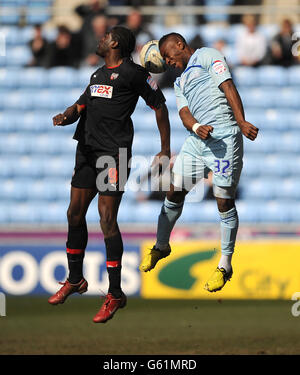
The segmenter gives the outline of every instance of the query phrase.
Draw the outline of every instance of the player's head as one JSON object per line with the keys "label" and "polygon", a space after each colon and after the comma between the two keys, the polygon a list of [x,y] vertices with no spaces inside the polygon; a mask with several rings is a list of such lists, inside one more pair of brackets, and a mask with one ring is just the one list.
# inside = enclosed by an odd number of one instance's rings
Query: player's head
{"label": "player's head", "polygon": [[113,51],[117,52],[120,57],[130,57],[135,48],[136,40],[134,35],[131,30],[120,26],[116,26],[109,31],[111,32],[106,33],[104,37],[100,41],[96,53],[102,57],[108,56],[106,55]]}
{"label": "player's head", "polygon": [[160,52],[167,65],[182,70],[185,68],[192,53],[191,50],[183,36],[177,33],[171,33],[163,36],[159,41],[159,46]]}

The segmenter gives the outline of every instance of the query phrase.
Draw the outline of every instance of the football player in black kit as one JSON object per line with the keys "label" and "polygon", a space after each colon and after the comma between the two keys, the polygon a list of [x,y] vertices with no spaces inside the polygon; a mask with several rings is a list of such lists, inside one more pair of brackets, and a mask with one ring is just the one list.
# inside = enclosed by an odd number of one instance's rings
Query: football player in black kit
{"label": "football player in black kit", "polygon": [[170,156],[170,127],[168,113],[164,96],[147,71],[132,61],[131,55],[135,47],[135,38],[132,32],[126,28],[116,26],[101,39],[97,48],[97,54],[104,58],[105,64],[91,75],[90,83],[77,102],[70,107],[62,114],[56,115],[53,119],[53,126],[64,126],[75,122],[80,118],[74,137],[78,141],[74,173],[71,183],[71,193],[70,204],[67,212],[68,224],[68,236],[66,244],[66,249],[68,261],[69,276],[57,293],[50,297],[48,303],[55,305],[64,302],[68,296],[76,292],[81,294],[87,291],[88,283],[83,277],[82,268],[85,250],[88,239],[86,217],[87,209],[98,192],[98,207],[100,219],[100,224],[104,237],[106,249],[106,262],[109,281],[109,289],[103,304],[93,320],[96,323],[103,323],[112,318],[115,312],[126,305],[126,297],[121,288],[121,263],[123,251],[123,244],[117,221],[117,215],[125,184],[129,174],[128,162],[121,164],[125,159],[130,160],[133,136],[133,128],[131,117],[140,96],[144,99],[147,105],[154,109],[161,140],[161,151],[157,154],[156,162],[160,156]]}

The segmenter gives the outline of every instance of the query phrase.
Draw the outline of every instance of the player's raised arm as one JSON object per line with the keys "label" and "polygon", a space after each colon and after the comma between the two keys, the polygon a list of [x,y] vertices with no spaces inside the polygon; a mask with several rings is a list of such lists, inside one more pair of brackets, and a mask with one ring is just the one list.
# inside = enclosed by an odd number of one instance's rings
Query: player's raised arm
{"label": "player's raised arm", "polygon": [[240,96],[232,80],[233,79],[229,79],[220,84],[219,88],[223,91],[232,110],[238,125],[240,128],[244,136],[245,136],[252,141],[256,139],[259,129],[252,124],[246,121],[245,118],[243,106]]}
{"label": "player's raised arm", "polygon": [[53,117],[53,125],[56,126],[63,126],[71,124],[77,121],[80,116],[81,111],[85,108],[84,107],[76,103],[74,103],[74,104],[66,109],[62,114],[60,113]]}
{"label": "player's raised arm", "polygon": [[170,126],[168,112],[167,106],[163,102],[156,110],[155,108],[156,119],[157,125],[160,133],[161,143],[161,152],[157,155],[159,156],[164,155],[170,157]]}

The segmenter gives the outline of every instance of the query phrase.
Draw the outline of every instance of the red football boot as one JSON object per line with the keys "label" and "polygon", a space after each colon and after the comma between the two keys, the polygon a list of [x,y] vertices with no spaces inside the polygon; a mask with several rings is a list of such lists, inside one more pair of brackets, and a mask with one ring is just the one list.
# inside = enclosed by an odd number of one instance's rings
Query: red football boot
{"label": "red football boot", "polygon": [[98,312],[94,317],[93,320],[96,323],[104,323],[111,319],[115,313],[119,308],[123,308],[125,307],[127,302],[127,298],[125,294],[123,292],[121,297],[120,298],[116,298],[110,293],[108,293],[102,306]]}
{"label": "red football boot", "polygon": [[71,284],[67,279],[64,283],[60,282],[59,284],[63,285],[57,292],[48,299],[48,302],[53,305],[61,304],[65,302],[66,298],[70,295],[77,292],[77,293],[82,294],[86,292],[88,288],[88,282],[83,278],[80,282],[76,284]]}

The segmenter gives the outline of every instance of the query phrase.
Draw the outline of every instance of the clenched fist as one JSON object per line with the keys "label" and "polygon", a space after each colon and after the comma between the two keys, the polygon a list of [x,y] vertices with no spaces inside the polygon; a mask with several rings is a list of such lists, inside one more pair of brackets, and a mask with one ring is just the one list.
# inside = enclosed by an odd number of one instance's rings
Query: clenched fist
{"label": "clenched fist", "polygon": [[201,139],[205,140],[209,138],[211,132],[213,132],[214,127],[207,125],[200,125],[196,131],[196,133]]}
{"label": "clenched fist", "polygon": [[67,118],[64,114],[59,114],[53,117],[53,125],[55,126],[64,125],[64,121],[68,119]]}

